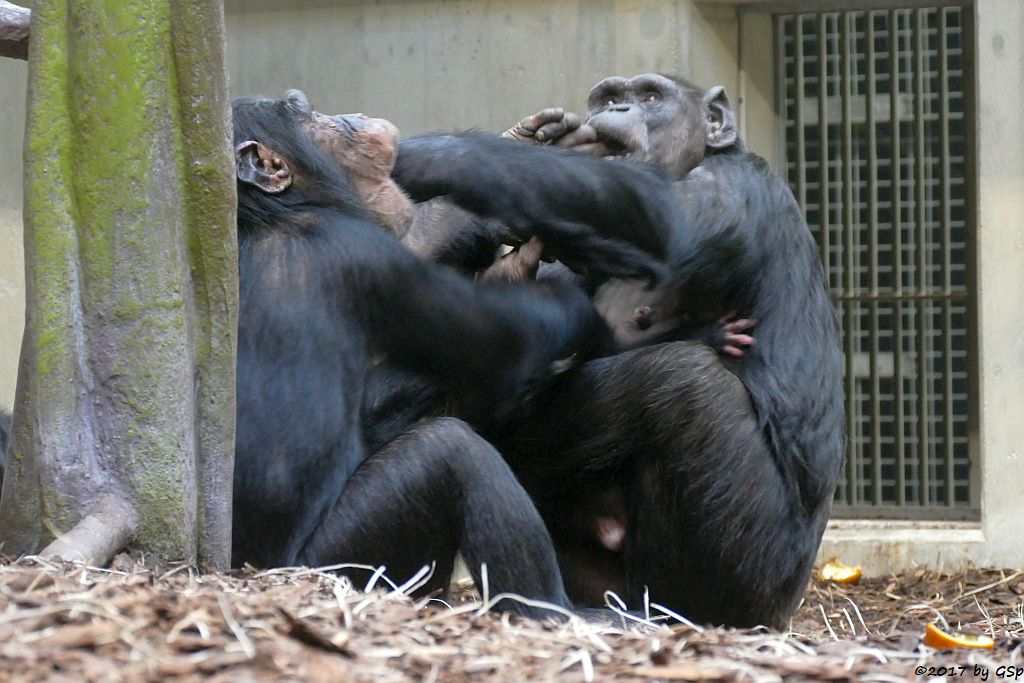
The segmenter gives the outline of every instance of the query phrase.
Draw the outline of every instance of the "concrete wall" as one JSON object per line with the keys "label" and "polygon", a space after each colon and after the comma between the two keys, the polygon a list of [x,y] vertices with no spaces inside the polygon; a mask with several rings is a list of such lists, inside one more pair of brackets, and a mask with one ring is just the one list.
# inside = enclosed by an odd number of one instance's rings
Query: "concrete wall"
{"label": "concrete wall", "polygon": [[228,51],[233,95],[262,94],[276,96],[292,86],[303,89],[318,110],[335,113],[359,111],[393,120],[405,134],[469,128],[500,129],[541,108],[556,105],[582,110],[590,87],[604,76],[660,71],[691,77],[703,84],[719,83],[735,94],[738,84],[736,63],[738,28],[736,7],[727,5],[696,5],[693,1],[635,0],[501,0],[345,2],[322,0],[227,0]]}
{"label": "concrete wall", "polygon": [[880,574],[922,564],[955,572],[967,566],[1024,567],[1024,389],[1024,187],[1024,49],[1019,36],[1024,35],[1024,3],[1019,0],[978,0],[975,13],[978,116],[976,262],[977,273],[979,422],[974,441],[981,461],[981,523],[832,522],[821,554],[838,554],[847,561],[863,563],[867,572]]}
{"label": "concrete wall", "polygon": [[26,62],[0,57],[0,126],[0,157],[4,162],[0,169],[0,409],[10,409],[13,402],[16,378],[16,369],[24,320],[24,262],[22,232],[22,144],[24,132],[25,98],[27,67]]}
{"label": "concrete wall", "polygon": [[979,313],[980,447],[982,451],[983,519],[987,545],[981,560],[1004,566],[1024,566],[1024,389],[1024,237],[1024,48],[1020,39],[1024,32],[1024,4],[1018,0],[983,0],[977,15],[977,73],[999,75],[990,79],[982,77],[978,87],[979,115],[977,266],[980,274],[978,303]]}

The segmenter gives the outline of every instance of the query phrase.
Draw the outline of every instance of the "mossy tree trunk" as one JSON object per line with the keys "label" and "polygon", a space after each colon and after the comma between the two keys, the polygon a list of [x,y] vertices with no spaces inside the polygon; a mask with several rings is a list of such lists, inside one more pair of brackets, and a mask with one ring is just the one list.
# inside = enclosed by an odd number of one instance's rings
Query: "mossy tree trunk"
{"label": "mossy tree trunk", "polygon": [[221,568],[229,563],[234,431],[234,363],[237,315],[237,268],[234,179],[230,141],[230,110],[226,89],[223,9],[220,0],[36,0],[32,11],[28,115],[25,144],[25,232],[27,309],[14,412],[14,438],[0,500],[0,539],[3,554],[42,553],[103,563],[121,548],[142,550],[165,560],[199,560]]}

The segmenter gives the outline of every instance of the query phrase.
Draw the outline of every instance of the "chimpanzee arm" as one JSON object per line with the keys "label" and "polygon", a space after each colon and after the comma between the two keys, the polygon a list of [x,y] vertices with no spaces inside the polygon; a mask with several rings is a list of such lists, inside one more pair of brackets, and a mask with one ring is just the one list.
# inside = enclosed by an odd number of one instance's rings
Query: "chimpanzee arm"
{"label": "chimpanzee arm", "polygon": [[[558,258],[620,277],[637,274],[655,280],[661,273],[655,260],[665,257],[675,217],[676,194],[672,185],[658,168],[626,162],[611,163],[567,150],[518,144],[492,135],[470,134],[462,135],[428,135],[401,142],[393,177],[417,202],[443,195],[472,212],[501,220],[522,238],[536,233]],[[587,253],[593,255],[589,263],[579,264],[579,258]]]}
{"label": "chimpanzee arm", "polygon": [[401,242],[423,259],[452,266],[466,273],[474,273],[484,270],[494,262],[499,247],[503,244],[517,244],[520,240],[505,226],[498,221],[477,216],[442,198],[438,198],[415,205],[415,219],[408,232],[402,238]]}
{"label": "chimpanzee arm", "polygon": [[358,293],[347,298],[367,325],[371,345],[386,354],[391,362],[436,378],[472,387],[499,400],[513,396],[534,375],[545,372],[552,361],[578,353],[598,352],[609,336],[604,324],[581,289],[560,283],[506,286],[472,282],[449,268],[421,261],[387,234],[368,226],[347,226],[343,235],[337,230],[330,239],[342,239],[354,262],[346,264],[345,282],[351,282]]}

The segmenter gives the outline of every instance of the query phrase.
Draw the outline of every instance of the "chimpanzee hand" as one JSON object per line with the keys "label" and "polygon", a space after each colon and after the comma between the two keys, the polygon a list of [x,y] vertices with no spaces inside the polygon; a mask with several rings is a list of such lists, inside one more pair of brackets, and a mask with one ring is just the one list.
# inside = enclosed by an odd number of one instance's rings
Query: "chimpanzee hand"
{"label": "chimpanzee hand", "polygon": [[538,282],[502,290],[503,298],[512,295],[529,296],[534,302],[556,302],[560,321],[567,323],[564,336],[551,346],[551,329],[542,323],[534,328],[536,336],[534,343],[523,345],[523,349],[535,349],[535,353],[524,355],[519,363],[504,368],[505,384],[492,393],[500,399],[493,409],[494,424],[500,424],[507,418],[520,412],[534,396],[545,391],[559,374],[590,359],[613,355],[617,351],[612,334],[604,319],[593,306],[588,295],[576,284],[555,280],[543,280]]}
{"label": "chimpanzee hand", "polygon": [[564,111],[560,106],[545,109],[525,118],[502,133],[502,137],[531,144],[542,144],[547,143],[565,147],[575,147],[596,141],[596,131],[590,126],[583,124],[578,114]]}
{"label": "chimpanzee hand", "polygon": [[568,148],[593,156],[604,157],[612,153],[608,145],[598,139],[597,131],[574,113],[566,113],[560,106],[542,110],[526,118],[502,133],[502,137],[532,144],[550,144],[561,147]]}
{"label": "chimpanzee hand", "polygon": [[712,327],[711,340],[711,345],[717,352],[737,358],[742,358],[746,349],[754,345],[755,341],[753,336],[745,333],[757,326],[757,320],[744,318],[736,319],[737,311],[731,311],[717,321],[717,326]]}
{"label": "chimpanzee hand", "polygon": [[481,277],[482,280],[500,282],[519,282],[535,280],[539,265],[544,255],[544,244],[538,237],[532,237],[527,241],[503,256],[485,270]]}

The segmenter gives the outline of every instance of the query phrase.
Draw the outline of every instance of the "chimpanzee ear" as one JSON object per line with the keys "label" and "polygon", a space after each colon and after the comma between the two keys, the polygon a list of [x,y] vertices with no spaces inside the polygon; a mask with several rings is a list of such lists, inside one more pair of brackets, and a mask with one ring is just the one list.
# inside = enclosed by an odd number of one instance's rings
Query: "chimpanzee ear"
{"label": "chimpanzee ear", "polygon": [[706,145],[714,149],[722,149],[734,145],[737,141],[736,117],[726,94],[723,86],[714,86],[703,96],[703,103],[706,120]]}
{"label": "chimpanzee ear", "polygon": [[269,194],[280,194],[292,184],[292,173],[284,159],[275,154],[270,149],[258,142],[250,140],[242,143],[236,147],[235,152],[236,173],[239,180],[257,187]]}

